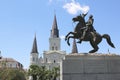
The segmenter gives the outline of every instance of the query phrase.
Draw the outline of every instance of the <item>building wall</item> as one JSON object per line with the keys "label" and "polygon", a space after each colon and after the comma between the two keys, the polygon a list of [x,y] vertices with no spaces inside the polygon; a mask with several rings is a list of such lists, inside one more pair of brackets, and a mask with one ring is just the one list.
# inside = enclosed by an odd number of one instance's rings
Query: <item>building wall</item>
{"label": "building wall", "polygon": [[66,55],[64,51],[47,51],[46,53],[45,51],[43,57],[44,55],[43,59],[44,57],[44,62],[47,63],[60,63],[63,59],[65,56]]}
{"label": "building wall", "polygon": [[61,45],[60,40],[61,42],[60,38],[49,38],[49,50],[58,50],[59,51],[61,46],[60,43]]}
{"label": "building wall", "polygon": [[52,69],[54,67],[59,67],[60,65],[60,64],[64,58],[66,54],[64,51],[44,51],[43,56],[43,58],[38,60],[41,60],[39,62],[39,66],[45,66],[49,69]]}
{"label": "building wall", "polygon": [[31,53],[30,56],[30,65],[34,64],[38,65],[39,60],[38,57],[38,53]]}
{"label": "building wall", "polygon": [[105,55],[93,54],[95,55],[87,54],[84,54],[80,55],[67,55],[63,61],[61,65],[61,80],[120,80],[120,56],[118,55]]}
{"label": "building wall", "polygon": [[4,58],[0,59],[0,68],[16,68],[23,69],[23,65],[17,61],[11,58]]}

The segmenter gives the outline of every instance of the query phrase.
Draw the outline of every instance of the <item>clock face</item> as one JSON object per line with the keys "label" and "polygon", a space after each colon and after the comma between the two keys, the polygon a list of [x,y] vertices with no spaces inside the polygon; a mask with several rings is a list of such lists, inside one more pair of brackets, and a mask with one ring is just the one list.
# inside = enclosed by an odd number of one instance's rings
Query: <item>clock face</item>
{"label": "clock face", "polygon": [[52,56],[56,58],[58,56],[54,55]]}

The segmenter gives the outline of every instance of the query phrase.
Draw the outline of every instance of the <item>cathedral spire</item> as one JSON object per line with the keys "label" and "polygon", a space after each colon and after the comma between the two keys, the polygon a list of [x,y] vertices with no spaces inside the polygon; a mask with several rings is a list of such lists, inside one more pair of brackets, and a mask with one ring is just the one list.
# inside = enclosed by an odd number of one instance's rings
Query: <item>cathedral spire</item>
{"label": "cathedral spire", "polygon": [[51,37],[54,38],[58,38],[59,36],[59,32],[57,24],[56,15],[54,15],[54,19],[51,32]]}
{"label": "cathedral spire", "polygon": [[78,53],[77,45],[76,44],[76,40],[74,38],[73,43],[72,50],[72,54],[77,53]]}
{"label": "cathedral spire", "polygon": [[35,35],[33,45],[31,53],[38,53],[37,46],[36,33]]}
{"label": "cathedral spire", "polygon": [[0,59],[2,59],[1,50],[0,52]]}

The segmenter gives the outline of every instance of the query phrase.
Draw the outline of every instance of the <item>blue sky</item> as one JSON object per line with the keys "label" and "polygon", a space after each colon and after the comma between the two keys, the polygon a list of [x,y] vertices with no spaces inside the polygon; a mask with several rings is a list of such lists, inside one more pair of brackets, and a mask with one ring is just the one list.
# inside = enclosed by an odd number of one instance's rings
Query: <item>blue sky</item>
{"label": "blue sky", "polygon": [[[120,4],[119,6],[120,0],[0,0],[0,49],[3,57],[11,57],[17,60],[23,64],[26,69],[29,65],[29,59],[35,33],[36,33],[38,46],[38,51],[41,56],[44,50],[49,50],[49,45],[50,29],[51,31],[54,15],[55,13],[57,18],[58,27],[60,31],[60,36],[65,36],[69,31],[73,31],[74,27],[76,24],[72,22],[72,18],[81,13],[81,12],[85,12],[89,11],[88,15],[86,17],[86,21],[91,13],[94,17],[94,26],[97,31],[101,34],[105,34],[105,33],[109,34],[116,48],[114,49],[110,47],[104,39],[102,41],[99,45],[99,48],[98,53],[107,53],[109,48],[109,52],[119,54],[120,52],[120,39],[119,35],[120,31]],[[79,53],[83,52],[87,52],[92,49],[92,48],[88,42],[81,42],[83,43],[77,45]],[[65,50],[68,54],[69,53],[71,52],[71,48],[72,46],[69,47],[63,39],[61,42],[61,50]],[[71,45],[72,43],[72,38],[70,41]]]}

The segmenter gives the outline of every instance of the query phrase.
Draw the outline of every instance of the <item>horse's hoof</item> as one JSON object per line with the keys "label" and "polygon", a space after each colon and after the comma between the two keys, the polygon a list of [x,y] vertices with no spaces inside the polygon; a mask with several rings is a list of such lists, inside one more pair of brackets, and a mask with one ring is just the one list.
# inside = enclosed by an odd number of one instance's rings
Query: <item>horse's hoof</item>
{"label": "horse's hoof", "polygon": [[68,46],[70,46],[70,43],[68,43]]}
{"label": "horse's hoof", "polygon": [[65,38],[65,42],[67,39],[68,38]]}
{"label": "horse's hoof", "polygon": [[68,44],[69,46],[71,45],[69,44]]}
{"label": "horse's hoof", "polygon": [[76,42],[81,44],[82,41],[80,41]]}
{"label": "horse's hoof", "polygon": [[97,52],[93,50],[92,50],[88,52],[91,54]]}
{"label": "horse's hoof", "polygon": [[67,37],[65,37],[65,42],[67,39]]}

